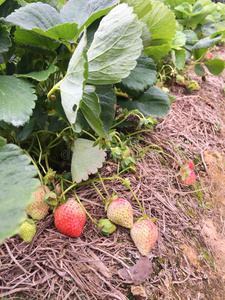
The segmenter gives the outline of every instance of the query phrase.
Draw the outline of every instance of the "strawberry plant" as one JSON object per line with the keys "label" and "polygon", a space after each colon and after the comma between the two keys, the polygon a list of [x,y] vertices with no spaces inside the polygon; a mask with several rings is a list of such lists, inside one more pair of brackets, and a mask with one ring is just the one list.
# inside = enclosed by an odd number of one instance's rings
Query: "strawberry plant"
{"label": "strawberry plant", "polygon": [[[0,202],[1,208],[0,229],[0,241],[18,232],[19,224],[26,218],[25,207],[32,202],[32,196],[38,186],[48,184],[51,191],[54,178],[60,178],[61,182],[65,180],[72,185],[88,179],[89,175],[97,172],[106,158],[107,144],[111,142],[110,130],[114,129],[118,122],[115,117],[119,107],[129,112],[138,110],[142,115],[142,124],[152,127],[155,122],[148,118],[164,117],[170,109],[171,95],[155,86],[157,79],[155,62],[170,51],[177,25],[174,15],[166,5],[157,1],[137,0],[109,0],[105,1],[81,0],[71,0],[65,3],[61,0],[36,2],[26,1],[1,1],[0,5],[0,134],[1,138],[0,151],[1,188]],[[135,162],[128,157],[123,157],[123,168]],[[72,174],[68,177],[60,177],[60,173],[65,170]],[[10,219],[10,225],[5,221]],[[38,175],[39,179],[34,178]]]}

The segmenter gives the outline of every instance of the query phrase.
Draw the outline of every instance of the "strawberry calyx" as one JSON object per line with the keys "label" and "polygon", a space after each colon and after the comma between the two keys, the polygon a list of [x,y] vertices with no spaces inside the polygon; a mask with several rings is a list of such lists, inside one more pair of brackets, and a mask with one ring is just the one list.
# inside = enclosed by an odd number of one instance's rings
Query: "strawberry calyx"
{"label": "strawberry calyx", "polygon": [[144,213],[143,217],[139,218],[135,218],[134,221],[137,223],[141,222],[143,220],[148,220],[152,222],[154,222],[158,220],[157,218],[151,218],[151,219],[145,214]]}

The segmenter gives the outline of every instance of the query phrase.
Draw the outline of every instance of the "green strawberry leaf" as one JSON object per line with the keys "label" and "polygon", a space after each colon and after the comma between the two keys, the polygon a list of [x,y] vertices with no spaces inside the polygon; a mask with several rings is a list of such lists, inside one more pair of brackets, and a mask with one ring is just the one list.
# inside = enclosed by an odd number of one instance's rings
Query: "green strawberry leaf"
{"label": "green strawberry leaf", "polygon": [[100,118],[101,108],[99,102],[98,96],[95,92],[95,88],[92,86],[86,85],[88,86],[85,86],[84,92],[81,105],[81,110],[84,116],[89,124],[96,133],[101,137],[107,138],[107,137],[104,131],[103,124]]}
{"label": "green strawberry leaf", "polygon": [[34,89],[33,85],[29,82],[23,79],[18,78],[11,76],[0,76],[0,105],[1,109],[0,112],[0,120],[11,123],[15,126],[20,126],[29,120],[32,110],[36,106],[34,101],[38,98],[34,93]]}
{"label": "green strawberry leaf", "polygon": [[55,72],[56,71],[56,67],[54,65],[50,65],[48,69],[46,70],[41,71],[37,72],[32,72],[25,74],[15,74],[16,77],[29,78],[31,78],[38,81],[43,81],[47,79],[50,75],[51,74]]}
{"label": "green strawberry leaf", "polygon": [[33,197],[33,193],[40,184],[38,180],[33,177],[37,175],[37,169],[33,166],[30,165],[30,159],[25,155],[21,155],[21,151],[19,147],[12,144],[7,144],[9,145],[0,146],[0,191],[1,189],[0,198],[0,244],[5,240],[3,239],[10,237],[15,234],[19,231],[19,226],[26,218],[25,207],[32,201]]}
{"label": "green strawberry leaf", "polygon": [[159,88],[155,86],[149,88],[146,92],[144,92],[142,96],[137,99],[131,101],[122,99],[124,100],[119,99],[118,101],[118,105],[120,105],[124,108],[128,108],[126,109],[131,110],[137,109],[142,112],[145,116],[160,117],[160,118],[166,116],[168,112],[170,109],[170,98],[168,94],[166,92]]}
{"label": "green strawberry leaf", "polygon": [[129,7],[124,3],[115,7],[102,19],[98,28],[95,33],[93,41],[87,53],[89,70],[88,83],[99,85],[116,83],[120,82],[121,78],[125,78],[130,74],[130,70],[134,69],[136,65],[136,60],[140,55],[142,46],[141,35],[142,31],[136,15],[133,12],[133,8]]}
{"label": "green strawberry leaf", "polygon": [[9,47],[11,46],[11,42],[9,36],[9,32],[7,31],[7,27],[0,24],[0,42],[1,40],[0,47],[0,53],[8,51]]}
{"label": "green strawberry leaf", "polygon": [[77,114],[79,107],[80,102],[83,96],[83,92],[84,86],[86,82],[87,76],[87,59],[86,54],[84,50],[87,42],[86,37],[86,32],[84,32],[83,36],[79,43],[70,60],[67,71],[66,75],[62,81],[60,87],[61,96],[62,100],[62,105],[64,109],[66,115],[72,126],[75,123]]}
{"label": "green strawberry leaf", "polygon": [[74,151],[72,157],[71,167],[72,177],[73,181],[78,183],[82,181],[83,180],[87,180],[89,175],[95,173],[99,170],[97,169],[102,167],[102,163],[106,160],[105,159],[106,154],[104,150],[98,148],[98,146],[93,147],[94,142],[93,141],[81,138],[78,138],[74,143]]}
{"label": "green strawberry leaf", "polygon": [[156,76],[157,74],[155,65],[152,59],[147,57],[144,53],[137,60],[137,64],[135,68],[131,71],[130,75],[122,80],[118,85],[120,89],[124,92],[128,93],[131,96],[137,96],[141,93],[148,89],[151,86],[155,84],[157,80]]}
{"label": "green strawberry leaf", "polygon": [[219,59],[215,59],[217,58],[213,59],[209,61],[207,61],[204,63],[207,68],[208,68],[209,72],[216,76],[217,76],[222,73],[225,67],[225,62],[223,60]]}

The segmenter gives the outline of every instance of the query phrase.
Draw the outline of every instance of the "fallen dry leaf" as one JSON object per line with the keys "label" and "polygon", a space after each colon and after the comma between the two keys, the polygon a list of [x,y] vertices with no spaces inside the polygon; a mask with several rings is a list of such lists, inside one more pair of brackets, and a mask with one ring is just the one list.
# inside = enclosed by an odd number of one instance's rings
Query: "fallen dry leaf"
{"label": "fallen dry leaf", "polygon": [[140,257],[136,264],[129,268],[125,268],[118,270],[118,273],[121,278],[127,281],[132,282],[136,284],[140,284],[142,282],[151,275],[152,271],[152,262],[147,258],[149,257]]}

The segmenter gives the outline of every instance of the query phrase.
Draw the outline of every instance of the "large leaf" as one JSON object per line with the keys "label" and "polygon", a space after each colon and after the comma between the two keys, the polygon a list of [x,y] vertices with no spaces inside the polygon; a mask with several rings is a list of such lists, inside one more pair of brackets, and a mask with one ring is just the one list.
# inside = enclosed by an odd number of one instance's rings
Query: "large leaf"
{"label": "large leaf", "polygon": [[141,0],[122,0],[121,3],[126,3],[134,8],[134,13],[137,14],[137,15],[140,20],[144,18],[144,17],[148,18],[148,13],[152,10],[153,6],[151,1]]}
{"label": "large leaf", "polygon": [[43,81],[47,79],[50,75],[51,74],[55,72],[56,71],[56,67],[54,65],[50,65],[50,67],[46,70],[34,72],[32,72],[25,74],[16,74],[17,77],[27,78],[31,78],[38,81]]}
{"label": "large leaf", "polygon": [[24,29],[28,30],[32,30],[37,33],[45,36],[59,41],[70,40],[77,36],[78,32],[77,24],[74,21],[73,24],[68,23],[66,24],[60,17],[60,15],[55,8],[49,5],[44,3],[39,2],[37,3],[32,3],[21,8],[17,10],[4,19],[5,20],[19,26]]}
{"label": "large leaf", "polygon": [[147,15],[142,18],[142,21],[146,23],[150,31],[152,40],[151,45],[144,50],[146,54],[154,59],[158,59],[167,54],[171,48],[172,40],[176,33],[177,23],[175,19],[175,15],[172,12],[167,6],[162,3],[153,0],[153,9]]}
{"label": "large leaf", "polygon": [[137,60],[137,64],[135,68],[131,71],[130,75],[122,80],[119,84],[120,89],[132,96],[136,96],[141,93],[148,89],[151,86],[155,84],[157,80],[156,75],[157,75],[156,68],[156,67],[152,59],[147,57],[144,53]]}
{"label": "large leaf", "polygon": [[101,21],[98,29],[95,34],[94,39],[87,53],[89,66],[89,71],[88,82],[94,84],[106,84],[117,83],[123,78],[127,77],[132,69],[136,66],[136,59],[140,56],[141,52],[142,43],[140,38],[141,34],[141,27],[135,14],[133,14],[133,9],[124,3],[113,8]]}
{"label": "large leaf", "polygon": [[123,108],[127,108],[129,110],[137,109],[143,113],[144,115],[156,117],[162,117],[166,116],[170,109],[170,99],[167,93],[165,92],[161,89],[155,86],[153,86],[148,89],[137,101],[131,100],[133,101],[127,100],[118,100],[118,104],[122,106]]}
{"label": "large leaf", "polygon": [[34,92],[34,88],[32,84],[25,80],[11,76],[0,76],[0,120],[4,120],[6,122],[11,122],[14,126],[18,126],[22,125],[29,120],[29,118],[35,105],[35,101],[37,98]]}
{"label": "large leaf", "polygon": [[31,30],[34,28],[39,28],[45,31],[49,29],[50,28],[63,23],[60,18],[60,16],[56,9],[49,5],[39,2],[37,3],[32,3],[20,8],[5,18],[5,20],[19,26],[24,29]]}
{"label": "large leaf", "polygon": [[95,173],[99,170],[97,169],[102,167],[102,163],[105,161],[105,157],[106,155],[105,151],[101,149],[100,150],[98,146],[93,147],[94,142],[86,139],[78,138],[80,139],[75,140],[74,145],[74,150],[72,158],[71,166],[72,178],[74,182],[80,182],[83,180],[87,180],[89,175]]}
{"label": "large leaf", "polygon": [[101,109],[101,113],[100,117],[103,123],[103,126],[105,130],[106,135],[108,135],[109,130],[113,123],[115,115],[115,109],[114,107],[116,103],[116,98],[115,91],[112,85],[104,85],[102,86],[97,86],[96,88],[96,92],[98,95],[100,103]]}
{"label": "large leaf", "polygon": [[40,183],[34,176],[36,176],[37,170],[34,166],[29,165],[30,159],[25,155],[21,155],[21,151],[19,147],[13,144],[9,144],[2,147],[0,145],[0,191],[1,189],[0,198],[0,243],[4,241],[4,239],[10,237],[18,232],[20,223],[24,221],[26,218],[25,208],[32,200],[33,193]]}
{"label": "large leaf", "polygon": [[79,108],[79,104],[83,96],[83,90],[87,77],[88,73],[87,68],[87,58],[84,49],[86,45],[86,31],[84,34],[77,47],[69,63],[66,75],[63,80],[60,86],[60,89],[62,101],[62,105],[64,109],[66,115],[71,125],[75,123],[76,119],[77,111]]}
{"label": "large leaf", "polygon": [[100,106],[98,97],[93,86],[85,86],[81,106],[81,110],[84,116],[89,124],[96,133],[100,136],[105,138],[108,136],[106,136],[104,131],[103,124],[100,118],[101,108]]}
{"label": "large leaf", "polygon": [[212,74],[217,76],[218,75],[222,73],[225,67],[225,62],[223,60],[219,59],[215,59],[217,58],[213,59],[209,61],[207,61],[204,63],[205,65]]}
{"label": "large leaf", "polygon": [[8,51],[9,47],[11,46],[11,42],[9,36],[9,32],[8,34],[7,28],[6,26],[2,26],[0,23],[0,42],[1,40],[0,45],[0,53]]}
{"label": "large leaf", "polygon": [[95,20],[105,15],[111,10],[112,6],[116,5],[119,1],[120,0],[69,0],[64,6],[60,12],[61,19],[65,22],[67,22],[71,23],[76,22],[81,30],[85,24],[86,28],[87,27]]}

